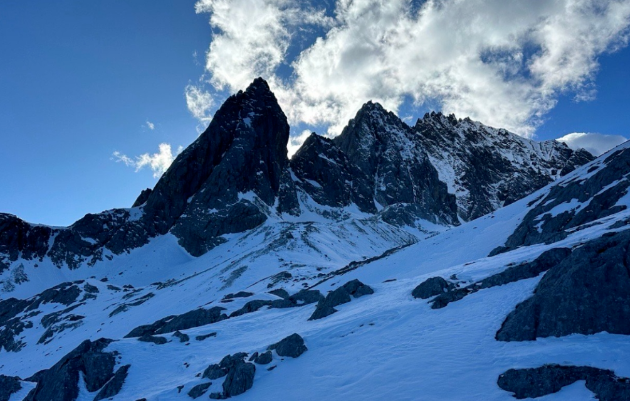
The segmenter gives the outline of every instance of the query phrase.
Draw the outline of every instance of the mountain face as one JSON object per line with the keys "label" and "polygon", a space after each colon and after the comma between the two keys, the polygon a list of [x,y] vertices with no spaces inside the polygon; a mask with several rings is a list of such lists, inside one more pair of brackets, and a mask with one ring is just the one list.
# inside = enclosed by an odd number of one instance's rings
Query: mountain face
{"label": "mountain face", "polygon": [[153,189],[142,192],[132,207],[87,215],[69,227],[50,227],[27,223],[12,215],[0,214],[0,400],[188,400],[192,399],[291,400],[505,400],[523,398],[629,400],[630,275],[630,144],[625,144],[596,159],[552,141],[539,143],[452,116],[429,114],[410,127],[375,103],[366,103],[338,138],[330,139],[312,134],[290,161],[286,154],[289,126],[266,82],[257,79],[247,89],[229,98],[216,114],[208,129],[175,160]]}
{"label": "mountain face", "polygon": [[440,175],[440,179],[448,185],[450,193],[456,194],[459,215],[463,220],[468,221],[479,217],[522,198],[593,159],[592,155],[584,150],[573,151],[563,143],[552,140],[541,142],[525,139],[502,129],[495,129],[467,119],[457,119],[452,115],[448,116],[432,112],[417,121],[413,129]]}
{"label": "mountain face", "polygon": [[[144,246],[159,235],[172,234],[190,255],[200,256],[227,240],[225,236],[259,227],[271,217],[304,218],[311,212],[339,220],[349,218],[344,209],[355,207],[362,213],[378,216],[384,223],[420,228],[429,225],[451,226],[479,217],[526,195],[592,159],[586,151],[571,151],[566,145],[553,141],[538,143],[467,120],[458,120],[438,114],[429,114],[412,128],[376,103],[366,103],[339,136],[331,141],[313,134],[289,162],[286,148],[290,129],[285,116],[265,81],[257,78],[245,91],[230,97],[217,112],[206,131],[179,155],[153,189],[142,192],[131,209],[116,209],[98,214],[88,214],[68,228],[52,228],[30,225],[11,215],[0,215],[0,269],[7,269],[18,257],[43,260],[47,256],[56,265],[77,268],[83,264],[91,265]],[[335,208],[324,211],[320,206]]]}

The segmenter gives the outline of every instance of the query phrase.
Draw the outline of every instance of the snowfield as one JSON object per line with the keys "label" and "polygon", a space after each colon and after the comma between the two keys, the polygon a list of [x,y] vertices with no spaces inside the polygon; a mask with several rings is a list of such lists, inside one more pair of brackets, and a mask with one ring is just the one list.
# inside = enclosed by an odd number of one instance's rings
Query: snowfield
{"label": "snowfield", "polygon": [[[29,281],[16,286],[13,292],[3,293],[1,299],[30,297],[60,282],[82,280],[98,289],[94,298],[79,298],[71,314],[84,316],[79,325],[55,333],[49,342],[37,344],[45,331],[41,317],[67,307],[57,303],[42,303],[39,314],[26,318],[34,324],[19,334],[26,346],[18,352],[0,351],[0,374],[25,378],[53,365],[85,339],[114,338],[105,351],[118,351],[117,366],[132,365],[116,400],[186,400],[188,391],[197,384],[213,382],[205,395],[221,391],[222,380],[202,379],[199,374],[228,354],[261,352],[294,332],[303,337],[308,350],[298,358],[280,357],[275,353],[270,365],[257,365],[252,389],[236,397],[240,400],[512,400],[512,394],[497,387],[497,377],[510,368],[536,367],[549,363],[590,366],[612,370],[619,376],[630,377],[630,342],[626,336],[603,333],[540,339],[528,342],[501,342],[494,339],[506,316],[521,302],[530,297],[541,276],[476,292],[442,309],[432,309],[427,301],[411,297],[412,290],[427,278],[439,276],[470,283],[504,270],[508,266],[532,260],[550,248],[575,246],[614,230],[611,225],[629,219],[630,196],[619,201],[626,209],[574,231],[557,243],[525,246],[490,258],[487,254],[505,243],[529,211],[549,193],[551,187],[594,175],[593,166],[602,167],[603,156],[535,193],[493,213],[455,228],[413,233],[358,214],[343,221],[329,221],[314,213],[311,221],[284,220],[282,215],[251,231],[230,236],[226,242],[200,258],[190,257],[170,235],[154,238],[149,245],[95,265],[74,270],[55,268],[51,262],[21,261]],[[137,326],[202,307],[222,306],[228,316],[249,301],[281,299],[267,291],[282,287],[292,294],[304,288],[319,290],[324,295],[354,278],[371,287],[375,293],[336,307],[339,312],[319,320],[309,321],[316,304],[284,309],[267,308],[199,327],[180,331],[191,338],[183,343],[169,333],[160,335],[169,341],[161,345],[123,337]],[[593,400],[593,394],[579,381],[539,400]],[[22,400],[35,383],[22,381],[23,389],[11,396],[10,401]],[[92,400],[94,396],[79,379],[79,400]],[[254,295],[221,303],[226,294],[247,291]],[[554,208],[552,215],[577,208],[577,202]],[[194,337],[211,333],[217,334],[200,341]],[[337,274],[348,265],[347,274]]]}

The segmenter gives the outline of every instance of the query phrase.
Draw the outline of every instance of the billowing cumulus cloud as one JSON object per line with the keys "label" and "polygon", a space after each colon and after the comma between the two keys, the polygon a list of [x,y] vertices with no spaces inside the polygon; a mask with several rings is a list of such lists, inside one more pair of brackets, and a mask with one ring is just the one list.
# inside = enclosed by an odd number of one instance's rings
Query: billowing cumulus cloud
{"label": "billowing cumulus cloud", "polygon": [[124,163],[126,166],[134,167],[136,172],[141,170],[146,167],[149,167],[153,172],[153,176],[158,179],[168,168],[172,163],[176,155],[182,151],[182,146],[178,148],[177,153],[173,156],[171,145],[166,143],[161,143],[159,146],[159,152],[152,154],[146,153],[134,158],[128,157],[128,156],[117,151],[112,154],[115,161]]}
{"label": "billowing cumulus cloud", "polygon": [[619,135],[606,135],[595,133],[572,133],[557,139],[558,141],[565,142],[570,148],[575,149],[581,148],[587,150],[593,155],[598,156],[615,147],[627,141],[627,138]]}
{"label": "billowing cumulus cloud", "polygon": [[[209,83],[218,91],[226,90],[233,92],[244,88],[258,75],[267,79],[293,125],[300,123],[329,126],[329,134],[336,135],[364,102],[373,100],[396,112],[407,98],[418,106],[428,102],[439,105],[444,112],[465,116],[530,137],[561,94],[571,94],[578,102],[596,97],[593,80],[598,68],[597,56],[627,46],[630,21],[630,1],[624,0],[429,0],[422,2],[407,0],[338,0],[325,10],[326,2],[295,2],[287,0],[198,0],[196,11],[209,13],[213,34],[206,61]],[[316,39],[304,32],[320,35]]]}
{"label": "billowing cumulus cloud", "polygon": [[211,94],[194,85],[188,85],[185,89],[185,95],[187,106],[193,116],[203,122],[211,120],[210,111],[213,105],[213,100]]}

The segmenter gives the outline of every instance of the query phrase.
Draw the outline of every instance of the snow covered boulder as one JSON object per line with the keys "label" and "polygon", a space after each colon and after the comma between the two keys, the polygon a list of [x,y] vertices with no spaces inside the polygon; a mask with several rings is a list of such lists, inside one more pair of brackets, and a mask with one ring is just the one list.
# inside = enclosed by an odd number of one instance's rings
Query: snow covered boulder
{"label": "snow covered boulder", "polygon": [[286,356],[294,358],[297,358],[307,350],[302,337],[296,333],[295,333],[270,346],[269,345],[268,350],[275,350],[279,356]]}

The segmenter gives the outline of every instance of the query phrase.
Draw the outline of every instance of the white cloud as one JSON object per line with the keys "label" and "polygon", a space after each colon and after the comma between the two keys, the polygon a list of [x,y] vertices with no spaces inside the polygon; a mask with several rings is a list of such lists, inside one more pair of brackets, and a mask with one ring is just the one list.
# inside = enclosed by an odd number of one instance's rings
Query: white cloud
{"label": "white cloud", "polygon": [[558,141],[565,142],[570,148],[575,149],[583,148],[596,156],[598,156],[615,147],[627,141],[627,138],[619,135],[606,135],[595,133],[572,133],[557,139]]}
{"label": "white cloud", "polygon": [[193,85],[188,85],[185,89],[185,96],[188,109],[194,117],[204,122],[206,122],[212,119],[212,117],[209,113],[213,105],[213,100],[211,94]]}
{"label": "white cloud", "polygon": [[154,130],[155,128],[155,124],[147,120],[145,124],[146,124],[147,128],[150,130]]}
{"label": "white cloud", "polygon": [[[549,110],[554,107],[560,94],[572,93],[576,100],[590,100],[596,95],[593,80],[598,68],[597,56],[627,46],[630,18],[630,1],[626,0],[429,0],[414,8],[412,0],[337,0],[333,19],[307,2],[294,2],[287,0],[199,0],[196,11],[210,13],[210,23],[214,31],[206,62],[211,84],[218,90],[227,89],[233,92],[245,88],[254,77],[263,76],[270,84],[292,124],[329,125],[329,134],[337,134],[363,103],[371,99],[380,103],[396,112],[406,98],[411,98],[418,106],[429,100],[441,104],[444,112],[465,116],[530,137]],[[316,26],[325,30],[326,35],[301,47],[301,33],[305,26]],[[292,74],[279,73],[288,64]],[[298,52],[287,51],[292,46],[298,46]]]}
{"label": "white cloud", "polygon": [[183,149],[180,145],[175,156],[173,155],[170,144],[164,143],[159,144],[159,152],[152,154],[146,153],[136,157],[133,159],[117,151],[113,152],[113,159],[117,162],[121,162],[130,167],[134,167],[136,172],[140,171],[145,167],[149,167],[153,172],[153,176],[158,179],[169,167],[172,163],[176,155],[180,153]]}

